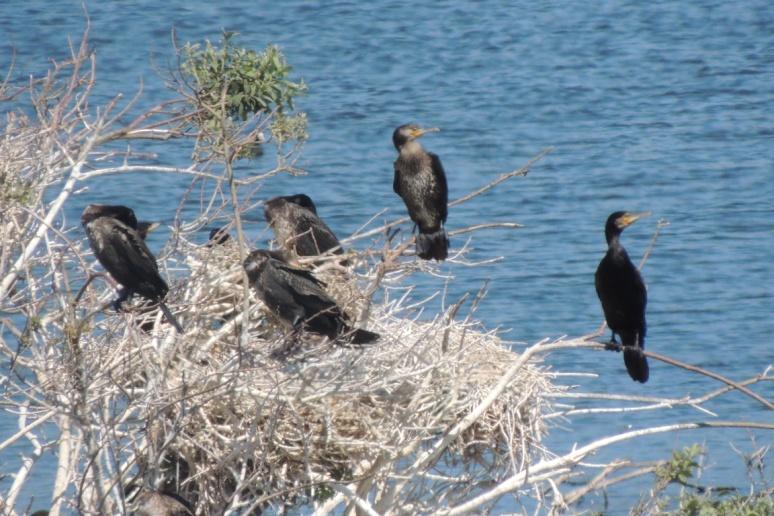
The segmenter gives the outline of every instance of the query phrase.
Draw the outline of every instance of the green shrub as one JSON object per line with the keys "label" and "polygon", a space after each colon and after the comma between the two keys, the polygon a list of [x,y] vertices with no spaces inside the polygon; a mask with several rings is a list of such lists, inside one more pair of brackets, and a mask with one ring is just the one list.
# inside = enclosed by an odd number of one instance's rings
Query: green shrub
{"label": "green shrub", "polygon": [[[203,45],[187,43],[181,50],[181,71],[186,82],[193,91],[192,100],[194,104],[195,114],[192,120],[202,132],[198,147],[200,153],[221,150],[223,138],[233,138],[250,130],[241,124],[254,117],[276,113],[282,138],[306,139],[306,117],[286,115],[285,110],[292,110],[294,98],[307,92],[307,88],[303,81],[293,82],[289,78],[292,69],[277,46],[269,45],[261,53],[234,45],[236,33],[225,31],[217,46],[207,40]],[[254,142],[239,142],[246,147],[240,150],[248,155],[255,152],[248,149]]]}

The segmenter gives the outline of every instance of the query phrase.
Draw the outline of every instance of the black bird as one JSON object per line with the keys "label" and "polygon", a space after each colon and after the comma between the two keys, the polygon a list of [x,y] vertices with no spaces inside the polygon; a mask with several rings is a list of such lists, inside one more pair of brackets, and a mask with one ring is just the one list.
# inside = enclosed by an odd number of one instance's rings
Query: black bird
{"label": "black bird", "polygon": [[393,134],[393,142],[400,155],[394,163],[394,176],[393,189],[403,200],[408,210],[411,219],[420,230],[416,238],[416,248],[419,258],[442,260],[447,258],[449,242],[444,226],[447,218],[448,206],[448,191],[445,173],[440,160],[436,154],[424,150],[416,139],[429,132],[438,132],[438,128],[423,128],[415,124],[408,124],[398,127]]}
{"label": "black bird", "polygon": [[[130,225],[135,214],[116,209],[116,206],[88,205],[81,214],[81,221],[95,255],[100,263],[123,288],[114,304],[116,309],[134,293],[159,304],[160,308],[179,333],[183,332],[182,328],[171,313],[163,301],[169,289],[165,281],[161,278],[156,261],[138,232]],[[124,223],[121,218],[129,220],[130,224]]]}
{"label": "black bird", "polygon": [[619,211],[611,214],[606,222],[605,231],[608,250],[598,267],[595,276],[595,286],[608,325],[612,332],[611,343],[616,343],[615,334],[620,335],[624,353],[624,361],[628,372],[634,380],[645,384],[649,376],[649,369],[646,357],[642,352],[646,333],[646,324],[645,313],[647,301],[647,293],[642,277],[620,242],[620,235],[625,228],[651,212],[636,213]]}
{"label": "black bird", "polygon": [[325,284],[313,276],[310,272],[290,266],[279,259],[277,254],[266,250],[257,250],[250,253],[243,264],[250,282],[255,289],[259,297],[274,315],[297,332],[303,330],[326,336],[332,340],[338,340],[354,344],[366,344],[376,340],[381,336],[370,331],[349,327],[347,315],[324,290]]}
{"label": "black bird", "polygon": [[319,218],[315,205],[309,196],[302,193],[290,196],[280,196],[267,200],[264,205],[264,212],[267,221],[274,232],[276,240],[282,248],[299,256],[314,256],[323,254],[330,250],[337,254],[343,253],[340,243],[337,238],[327,225]]}

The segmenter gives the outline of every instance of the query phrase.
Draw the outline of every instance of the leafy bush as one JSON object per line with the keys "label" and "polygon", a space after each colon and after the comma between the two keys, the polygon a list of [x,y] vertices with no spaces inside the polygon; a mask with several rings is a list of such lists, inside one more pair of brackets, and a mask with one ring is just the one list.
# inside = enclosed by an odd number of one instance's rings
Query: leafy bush
{"label": "leafy bush", "polygon": [[774,502],[771,490],[767,493],[759,493],[746,496],[736,496],[724,498],[717,498],[704,495],[682,493],[679,509],[672,514],[699,516],[719,516],[732,515],[761,516],[774,514]]}
{"label": "leafy bush", "polygon": [[291,69],[282,53],[277,46],[270,45],[260,54],[253,50],[234,46],[233,41],[237,33],[225,31],[218,47],[208,41],[203,45],[187,43],[182,50],[183,58],[181,69],[194,83],[198,101],[207,109],[215,109],[222,104],[222,97],[225,90],[225,113],[229,118],[245,121],[250,115],[268,112],[274,109],[281,111],[286,107],[293,109],[293,99],[307,90],[303,81],[293,82],[288,79]]}
{"label": "leafy bush", "polygon": [[186,83],[193,91],[191,98],[195,111],[192,121],[201,131],[197,144],[197,154],[206,156],[213,153],[222,154],[224,141],[229,140],[232,147],[237,147],[237,157],[251,156],[260,153],[259,144],[264,142],[263,133],[255,129],[263,117],[276,115],[272,128],[277,127],[281,129],[276,136],[279,144],[288,139],[306,140],[306,118],[301,114],[293,116],[285,114],[286,109],[292,110],[294,98],[307,92],[307,88],[303,81],[295,82],[288,79],[292,69],[277,46],[269,45],[261,53],[234,45],[236,33],[225,31],[218,45],[214,45],[208,40],[203,45],[187,43],[181,50],[181,71]]}
{"label": "leafy bush", "polygon": [[[706,452],[701,446],[695,444],[682,450],[674,451],[670,460],[658,466],[655,471],[656,481],[650,506],[642,505],[635,510],[635,514],[655,513],[673,515],[710,516],[733,515],[759,516],[774,514],[774,489],[765,486],[756,492],[756,483],[751,484],[751,492],[746,495],[739,495],[736,488],[720,486],[703,486],[692,483],[697,469],[701,467],[697,459]],[[681,485],[682,489],[676,499],[661,494],[668,485],[673,483]],[[672,510],[666,509],[671,505],[675,508]]]}
{"label": "leafy bush", "polygon": [[695,459],[704,453],[701,446],[695,444],[682,450],[674,451],[671,459],[657,468],[655,473],[657,480],[657,485],[663,487],[670,483],[678,483],[683,485],[687,484],[694,474],[694,470],[700,466]]}

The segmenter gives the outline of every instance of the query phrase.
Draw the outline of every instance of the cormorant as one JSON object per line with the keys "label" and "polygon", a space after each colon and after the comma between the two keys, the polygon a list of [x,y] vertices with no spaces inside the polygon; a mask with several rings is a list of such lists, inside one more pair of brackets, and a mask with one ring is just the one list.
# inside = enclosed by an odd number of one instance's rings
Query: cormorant
{"label": "cormorant", "polygon": [[310,272],[290,266],[277,258],[276,254],[266,250],[257,250],[250,253],[243,264],[250,282],[255,289],[259,297],[273,314],[296,331],[305,330],[325,336],[332,340],[340,340],[354,344],[366,344],[376,340],[381,336],[370,331],[349,327],[347,315],[324,290],[325,284],[313,276]]}
{"label": "cormorant", "polygon": [[418,256],[423,259],[443,260],[447,258],[449,242],[444,226],[447,218],[448,191],[445,173],[440,160],[436,154],[424,150],[416,139],[429,132],[438,132],[438,128],[423,128],[415,124],[407,124],[399,127],[393,132],[393,142],[400,155],[394,163],[394,176],[393,189],[403,200],[408,210],[411,219],[419,229],[416,239],[416,248]]}
{"label": "cormorant", "polygon": [[341,254],[343,251],[337,238],[327,225],[319,218],[315,205],[309,196],[302,193],[290,196],[280,196],[267,200],[264,205],[264,212],[267,221],[274,232],[276,240],[282,248],[299,256],[314,256],[323,254],[332,249],[334,253]]}
{"label": "cormorant", "polygon": [[619,333],[623,348],[625,365],[632,379],[644,384],[649,378],[649,369],[646,357],[643,353],[646,330],[645,312],[647,301],[647,294],[644,282],[638,270],[629,258],[626,251],[620,242],[620,235],[625,228],[651,212],[636,213],[619,211],[611,214],[606,222],[605,235],[608,246],[608,251],[598,266],[595,276],[595,286],[608,325],[612,332],[611,343],[616,343],[615,335]]}
{"label": "cormorant", "polygon": [[81,221],[95,255],[100,263],[123,288],[114,304],[117,310],[121,303],[135,293],[154,302],[158,302],[161,309],[179,333],[184,333],[182,328],[168,309],[163,300],[169,289],[165,281],[161,278],[156,261],[137,231],[118,217],[126,218],[130,223],[135,214],[116,209],[116,206],[88,205],[81,214]]}

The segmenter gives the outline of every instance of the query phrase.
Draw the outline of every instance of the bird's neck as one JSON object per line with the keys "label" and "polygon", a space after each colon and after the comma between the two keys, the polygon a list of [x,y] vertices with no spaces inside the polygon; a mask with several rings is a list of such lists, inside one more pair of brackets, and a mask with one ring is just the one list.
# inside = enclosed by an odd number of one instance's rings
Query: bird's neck
{"label": "bird's neck", "polygon": [[609,247],[620,246],[620,238],[621,232],[616,230],[615,228],[611,228],[607,227],[605,233],[606,241]]}
{"label": "bird's neck", "polygon": [[421,144],[415,140],[407,141],[400,149],[400,154],[405,157],[409,157],[414,155],[421,154],[423,151]]}
{"label": "bird's neck", "polygon": [[614,256],[626,256],[627,254],[624,248],[620,242],[620,234],[611,234],[607,235],[608,253]]}

